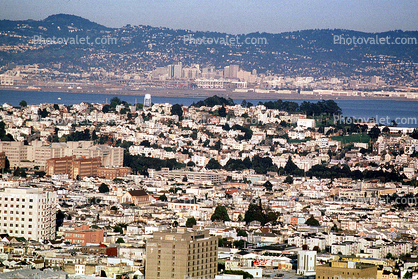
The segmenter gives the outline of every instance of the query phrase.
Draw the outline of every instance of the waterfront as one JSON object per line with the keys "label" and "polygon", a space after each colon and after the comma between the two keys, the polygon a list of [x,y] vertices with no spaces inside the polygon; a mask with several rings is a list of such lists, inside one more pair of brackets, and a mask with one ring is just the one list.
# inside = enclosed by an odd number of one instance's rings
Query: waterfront
{"label": "waterfront", "polygon": [[[342,110],[344,116],[365,119],[372,117],[377,119],[382,118],[394,120],[395,119],[406,119],[405,123],[399,122],[399,126],[408,127],[418,127],[417,118],[418,120],[418,111],[416,107],[416,102],[410,101],[376,100],[335,100]],[[64,105],[78,104],[82,102],[95,103],[109,103],[111,98],[116,96],[122,100],[132,104],[137,103],[143,103],[143,96],[129,95],[93,94],[83,93],[49,92],[27,91],[16,91],[0,90],[0,104],[9,103],[15,106],[19,105],[20,101],[24,100],[29,104],[51,103],[66,104]],[[195,102],[205,99],[206,97],[197,98],[185,97],[170,97],[152,96],[152,103],[161,103],[180,104],[188,106]],[[255,105],[259,102],[271,101],[273,99],[261,98],[254,99],[246,99],[247,102],[251,102]],[[286,101],[293,101],[299,104],[305,101],[316,102],[319,100],[307,99],[286,99]],[[234,102],[238,104],[242,102],[243,98],[233,98]]]}

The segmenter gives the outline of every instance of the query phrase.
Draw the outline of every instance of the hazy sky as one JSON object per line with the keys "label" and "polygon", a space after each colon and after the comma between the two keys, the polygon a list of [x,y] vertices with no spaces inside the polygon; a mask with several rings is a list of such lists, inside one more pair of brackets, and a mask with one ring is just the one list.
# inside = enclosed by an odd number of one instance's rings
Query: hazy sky
{"label": "hazy sky", "polygon": [[414,0],[291,0],[286,1],[278,0],[128,0],[124,1],[118,0],[0,0],[0,19],[16,20],[21,19],[43,19],[52,14],[64,13],[77,15],[109,27],[121,27],[127,24],[136,25],[146,25],[166,27],[178,29],[187,29],[205,31],[217,31],[237,34],[257,31],[275,33],[307,29],[340,28],[361,31],[378,32],[398,29],[407,30],[418,30],[418,3]]}

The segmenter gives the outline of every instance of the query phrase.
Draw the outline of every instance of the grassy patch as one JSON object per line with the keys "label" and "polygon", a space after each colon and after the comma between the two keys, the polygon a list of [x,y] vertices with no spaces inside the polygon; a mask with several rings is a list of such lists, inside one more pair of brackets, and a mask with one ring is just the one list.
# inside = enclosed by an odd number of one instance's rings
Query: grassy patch
{"label": "grassy patch", "polygon": [[340,136],[335,136],[330,138],[333,140],[340,141],[342,144],[359,142],[363,143],[367,143],[370,141],[370,137],[368,135],[362,134],[352,134],[354,135]]}

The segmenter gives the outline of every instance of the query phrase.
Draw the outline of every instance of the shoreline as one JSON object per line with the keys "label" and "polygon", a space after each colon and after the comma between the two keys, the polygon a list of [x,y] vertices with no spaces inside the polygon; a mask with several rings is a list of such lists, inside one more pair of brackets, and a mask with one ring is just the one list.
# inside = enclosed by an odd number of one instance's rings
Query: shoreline
{"label": "shoreline", "polygon": [[269,99],[273,100],[282,99],[309,100],[374,100],[397,101],[418,101],[418,98],[394,97],[388,97],[378,96],[374,97],[370,96],[339,96],[324,94],[311,94],[289,93],[267,93],[245,92],[240,92],[224,89],[203,89],[173,88],[156,88],[148,87],[141,90],[133,90],[120,88],[105,88],[65,89],[54,87],[32,88],[8,88],[1,86],[0,91],[35,92],[65,93],[88,94],[98,94],[120,96],[135,96],[142,97],[146,94],[150,94],[155,97],[188,98],[202,99],[216,95],[220,97],[235,99]]}

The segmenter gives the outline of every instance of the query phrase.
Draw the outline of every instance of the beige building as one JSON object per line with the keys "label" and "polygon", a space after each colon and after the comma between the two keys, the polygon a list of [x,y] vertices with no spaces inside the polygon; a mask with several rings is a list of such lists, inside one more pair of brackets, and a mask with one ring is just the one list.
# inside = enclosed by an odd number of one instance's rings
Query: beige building
{"label": "beige building", "polygon": [[316,266],[316,279],[320,279],[337,278],[341,279],[364,278],[377,278],[377,266],[368,264],[364,264],[350,261],[342,261],[340,262],[331,262],[330,264],[320,265]]}
{"label": "beige building", "polygon": [[209,236],[209,231],[194,231],[190,229],[182,228],[176,228],[178,230],[158,232],[154,232],[153,237],[147,241],[146,252],[147,257],[145,274],[147,279],[166,279],[170,278],[179,279],[189,278],[204,279],[214,278],[217,273],[217,254],[218,240],[216,236]]}
{"label": "beige building", "polygon": [[20,162],[27,159],[27,146],[22,142],[1,142],[0,140],[0,152],[4,152],[8,159],[10,164],[10,167],[18,167],[20,166]]}

